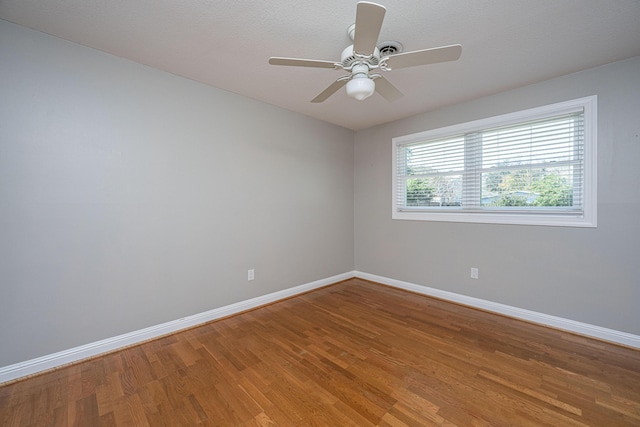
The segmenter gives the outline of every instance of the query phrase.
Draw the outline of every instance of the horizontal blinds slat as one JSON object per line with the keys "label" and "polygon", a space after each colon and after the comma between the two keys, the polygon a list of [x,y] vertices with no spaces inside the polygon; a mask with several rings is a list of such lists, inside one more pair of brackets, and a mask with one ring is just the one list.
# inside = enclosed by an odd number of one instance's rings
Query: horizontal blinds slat
{"label": "horizontal blinds slat", "polygon": [[[562,189],[571,188],[570,198],[571,206],[562,207],[567,210],[580,210],[582,205],[582,184],[584,153],[583,149],[584,131],[583,113],[579,112],[530,122],[494,128],[432,140],[397,145],[396,173],[396,206],[412,210],[427,206],[449,206],[485,210],[484,205],[505,196],[525,200],[529,203],[542,196],[533,190],[541,188],[540,180],[548,175],[554,175],[549,180],[563,185]],[[510,188],[502,183],[489,193],[484,186],[492,174],[510,175],[517,182]],[[522,210],[513,208],[508,211]]]}

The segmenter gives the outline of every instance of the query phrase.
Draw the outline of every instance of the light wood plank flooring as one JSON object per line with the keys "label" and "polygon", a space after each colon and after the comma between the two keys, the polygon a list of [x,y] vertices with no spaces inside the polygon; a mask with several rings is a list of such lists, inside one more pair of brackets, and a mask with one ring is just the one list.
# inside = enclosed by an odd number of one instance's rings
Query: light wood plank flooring
{"label": "light wood plank flooring", "polygon": [[518,321],[357,279],[353,279],[239,315],[21,381],[0,387],[0,426],[305,426],[309,425],[346,426],[640,426],[640,351],[621,347]]}

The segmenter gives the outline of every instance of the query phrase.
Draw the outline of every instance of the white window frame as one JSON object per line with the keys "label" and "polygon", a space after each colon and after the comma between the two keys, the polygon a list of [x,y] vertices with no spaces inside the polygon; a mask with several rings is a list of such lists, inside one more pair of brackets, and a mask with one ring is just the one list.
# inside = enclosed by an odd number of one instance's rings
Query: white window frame
{"label": "white window frame", "polygon": [[[392,138],[392,219],[406,220],[460,222],[577,227],[597,227],[597,95],[587,97],[502,115],[398,137]],[[397,204],[397,151],[399,146],[469,133],[500,126],[505,126],[559,115],[578,110],[584,111],[584,147],[583,210],[581,214],[521,212],[472,211],[432,208],[402,210]]]}

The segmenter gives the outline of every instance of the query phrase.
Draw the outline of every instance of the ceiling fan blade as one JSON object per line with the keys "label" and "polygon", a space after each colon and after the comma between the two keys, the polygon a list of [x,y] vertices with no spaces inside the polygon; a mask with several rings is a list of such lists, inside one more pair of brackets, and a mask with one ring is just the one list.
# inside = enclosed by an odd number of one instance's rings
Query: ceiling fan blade
{"label": "ceiling fan blade", "polygon": [[341,88],[347,83],[347,80],[337,80],[334,82],[322,92],[310,101],[313,103],[321,103],[327,99]]}
{"label": "ceiling fan blade", "polygon": [[354,51],[361,55],[369,56],[374,53],[386,10],[383,6],[369,2],[358,2],[357,7],[354,40]]}
{"label": "ceiling fan blade", "polygon": [[440,47],[408,52],[389,56],[386,61],[386,62],[390,69],[397,69],[409,67],[457,60],[461,56],[462,46],[458,44],[454,45]]}
{"label": "ceiling fan blade", "polygon": [[332,69],[337,67],[335,62],[320,60],[311,60],[307,59],[293,58],[271,57],[269,60],[269,64],[273,65],[296,66],[306,67],[321,68],[327,68]]}
{"label": "ceiling fan blade", "polygon": [[388,101],[394,101],[399,99],[404,96],[396,87],[383,77],[379,77],[374,80],[375,82],[375,90]]}

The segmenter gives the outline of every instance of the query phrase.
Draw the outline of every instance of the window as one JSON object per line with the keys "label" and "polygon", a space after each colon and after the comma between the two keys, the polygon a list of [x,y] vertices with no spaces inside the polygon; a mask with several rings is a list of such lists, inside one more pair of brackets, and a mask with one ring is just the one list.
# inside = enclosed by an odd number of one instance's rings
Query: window
{"label": "window", "polygon": [[400,137],[393,138],[393,219],[588,227],[596,227],[596,96],[585,98]]}

